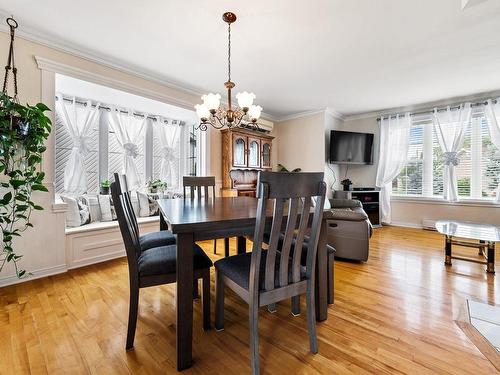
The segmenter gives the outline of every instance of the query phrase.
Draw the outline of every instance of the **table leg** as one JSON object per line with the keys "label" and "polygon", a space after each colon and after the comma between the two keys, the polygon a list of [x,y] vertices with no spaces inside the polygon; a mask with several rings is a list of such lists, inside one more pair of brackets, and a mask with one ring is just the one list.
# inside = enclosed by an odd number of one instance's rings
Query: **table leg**
{"label": "table leg", "polygon": [[168,226],[166,222],[162,213],[160,211],[160,231],[164,230],[168,230]]}
{"label": "table leg", "polygon": [[327,309],[328,305],[327,300],[327,287],[328,283],[327,276],[327,268],[328,264],[327,255],[327,243],[328,225],[326,220],[323,220],[321,226],[318,245],[315,280],[316,280],[315,287],[316,321],[323,321],[327,319]]}
{"label": "table leg", "polygon": [[194,239],[192,233],[179,233],[177,236],[177,264],[176,269],[177,281],[176,288],[177,286],[176,300],[177,304],[176,319],[176,340],[177,362],[177,370],[180,371],[190,367],[192,363],[192,339],[193,317],[193,253]]}
{"label": "table leg", "polygon": [[[484,251],[483,253],[484,248],[483,247],[479,247],[478,254],[478,255],[482,256],[480,255],[484,255]],[[484,240],[480,240],[479,243],[484,245],[485,243],[485,241]]]}
{"label": "table leg", "polygon": [[490,273],[495,273],[495,243],[493,242],[488,242],[488,248],[487,253],[488,251],[487,258],[487,272]]}
{"label": "table leg", "polygon": [[445,241],[445,263],[446,265],[450,265],[452,264],[451,259],[452,249],[452,245],[451,240],[452,242],[451,236],[448,236],[447,234]]}
{"label": "table leg", "polygon": [[224,245],[225,257],[228,257],[229,255],[229,239],[230,241],[229,237],[225,237],[224,240]]}
{"label": "table leg", "polygon": [[238,236],[237,239],[237,254],[241,254],[246,252],[247,251],[246,244],[246,237],[240,236]]}

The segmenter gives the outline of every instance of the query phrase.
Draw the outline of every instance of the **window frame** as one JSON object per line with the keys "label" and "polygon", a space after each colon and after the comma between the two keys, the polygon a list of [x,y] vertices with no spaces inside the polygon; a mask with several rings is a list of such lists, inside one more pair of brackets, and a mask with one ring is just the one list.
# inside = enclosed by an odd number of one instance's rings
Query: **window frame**
{"label": "window frame", "polygon": [[[189,150],[186,143],[189,138],[190,129],[192,129],[197,133],[196,162],[196,171],[197,175],[204,175],[207,163],[206,159],[208,156],[206,152],[207,133],[196,128],[196,124],[183,122],[183,124],[173,125],[181,127],[179,157],[179,183],[174,192],[182,192],[182,176],[187,173],[188,164],[187,161]],[[109,149],[110,135],[109,110],[103,109],[99,109],[98,125],[98,137],[96,146],[97,154],[97,171],[97,186],[89,187],[87,194],[99,194],[100,190],[100,182],[106,180],[110,179],[109,172]],[[143,186],[147,185],[148,181],[158,177],[154,175],[154,154],[153,150],[154,138],[154,120],[150,119],[146,121],[146,128],[143,135],[144,158],[143,173]],[[93,105],[97,103],[94,99],[84,99],[77,96],[77,99],[82,101],[90,100]],[[56,195],[64,194],[64,191],[57,190],[54,184],[54,191]],[[58,148],[54,143],[54,160],[57,156]],[[68,97],[70,95],[59,93],[64,97]],[[54,176],[57,170],[54,167]],[[132,111],[137,114],[140,111]],[[54,111],[54,117],[58,116]],[[106,104],[100,104],[106,106]]]}
{"label": "window frame", "polygon": [[472,126],[472,121],[480,117],[481,121],[487,121],[485,112],[483,108],[473,108],[471,123],[471,175],[470,173],[471,184],[470,189],[472,194],[477,195],[472,197],[459,196],[459,202],[450,202],[444,199],[443,196],[433,195],[433,182],[434,184],[433,165],[434,161],[433,152],[434,145],[433,138],[433,131],[432,114],[419,115],[412,119],[412,123],[424,122],[423,149],[423,154],[422,195],[410,194],[400,194],[391,192],[391,201],[398,202],[404,202],[427,203],[447,205],[479,206],[500,207],[500,203],[496,203],[494,197],[488,197],[478,198],[477,196],[482,194],[482,177],[483,171],[481,170],[482,160],[482,147],[477,147],[482,144],[481,125],[477,126]]}

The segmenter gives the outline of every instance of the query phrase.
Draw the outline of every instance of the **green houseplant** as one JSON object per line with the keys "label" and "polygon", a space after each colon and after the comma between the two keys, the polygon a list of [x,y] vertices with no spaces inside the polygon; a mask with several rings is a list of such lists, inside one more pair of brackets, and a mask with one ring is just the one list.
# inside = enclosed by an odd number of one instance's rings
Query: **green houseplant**
{"label": "green houseplant", "polygon": [[101,181],[100,186],[100,194],[103,195],[109,195],[110,191],[110,181],[106,179],[106,180]]}
{"label": "green houseplant", "polygon": [[147,186],[150,193],[157,193],[158,190],[165,190],[167,187],[167,183],[162,181],[159,179],[153,179],[148,182]]}
{"label": "green houseplant", "polygon": [[0,96],[0,175],[0,226],[2,239],[0,257],[0,273],[8,262],[13,262],[18,278],[26,277],[26,271],[19,268],[18,263],[22,256],[16,253],[13,247],[13,239],[20,236],[28,228],[33,226],[30,219],[33,210],[40,210],[44,209],[32,200],[32,192],[37,191],[49,191],[43,184],[44,174],[39,169],[43,154],[47,148],[43,145],[51,132],[51,121],[44,113],[50,109],[44,104],[40,103],[34,106],[22,105],[15,99],[2,92]]}

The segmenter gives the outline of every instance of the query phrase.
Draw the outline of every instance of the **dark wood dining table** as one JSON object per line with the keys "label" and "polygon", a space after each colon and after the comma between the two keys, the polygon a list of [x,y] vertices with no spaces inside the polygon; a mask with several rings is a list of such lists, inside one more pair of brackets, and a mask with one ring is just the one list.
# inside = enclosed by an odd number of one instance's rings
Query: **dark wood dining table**
{"label": "dark wood dining table", "polygon": [[[177,371],[189,368],[192,363],[193,296],[193,245],[195,241],[232,237],[237,237],[237,252],[242,253],[246,251],[246,237],[254,234],[256,217],[257,199],[249,197],[233,197],[221,198],[217,197],[208,199],[161,199],[157,200],[160,211],[160,230],[170,229],[177,236],[176,331]],[[325,211],[322,223],[318,247],[318,256],[316,276],[316,321],[323,321],[327,319],[327,221],[330,217],[329,211]],[[270,205],[268,213],[270,226],[272,214],[272,205]]]}

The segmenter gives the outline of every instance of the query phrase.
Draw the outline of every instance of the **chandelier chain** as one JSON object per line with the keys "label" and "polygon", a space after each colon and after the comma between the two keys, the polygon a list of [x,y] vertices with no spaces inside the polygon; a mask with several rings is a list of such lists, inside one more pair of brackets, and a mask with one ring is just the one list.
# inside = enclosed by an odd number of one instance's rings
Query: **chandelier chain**
{"label": "chandelier chain", "polygon": [[228,80],[230,83],[231,79],[231,25],[229,22],[228,29]]}

